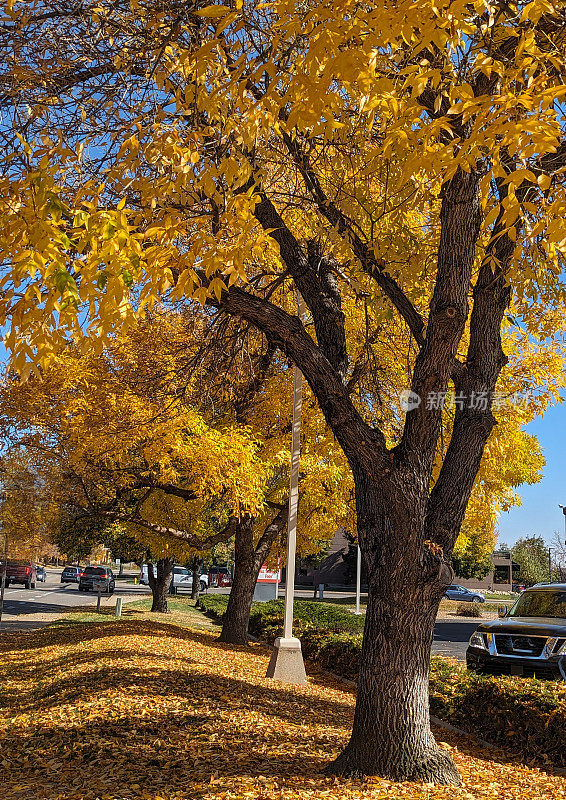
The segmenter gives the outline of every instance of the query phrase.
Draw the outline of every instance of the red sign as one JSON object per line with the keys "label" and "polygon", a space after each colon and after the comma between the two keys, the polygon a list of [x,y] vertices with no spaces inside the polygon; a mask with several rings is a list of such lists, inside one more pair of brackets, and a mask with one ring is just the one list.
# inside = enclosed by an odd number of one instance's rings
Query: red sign
{"label": "red sign", "polygon": [[265,563],[261,568],[259,572],[257,582],[260,583],[276,583],[280,581],[280,572],[278,569],[277,571],[269,570]]}

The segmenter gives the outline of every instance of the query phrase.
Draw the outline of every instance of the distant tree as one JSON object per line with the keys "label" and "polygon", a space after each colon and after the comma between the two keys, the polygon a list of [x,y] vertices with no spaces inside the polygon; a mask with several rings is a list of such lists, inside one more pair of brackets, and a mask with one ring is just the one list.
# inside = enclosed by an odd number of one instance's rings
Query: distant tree
{"label": "distant tree", "polygon": [[75,514],[70,510],[63,508],[52,533],[53,541],[61,553],[65,555],[69,561],[77,564],[88,559],[93,549],[104,540],[104,530],[108,525],[107,521],[94,518],[83,517],[79,519],[75,519]]}
{"label": "distant tree", "polygon": [[551,550],[554,568],[557,574],[557,579],[561,581],[566,581],[566,543],[564,540],[564,535],[555,530],[551,545]]}
{"label": "distant tree", "polygon": [[492,568],[491,554],[493,547],[491,533],[476,527],[468,529],[464,525],[462,531],[455,547],[452,558],[453,569],[458,577],[465,579],[473,578],[482,579],[489,573]]}
{"label": "distant tree", "polygon": [[539,536],[531,536],[519,539],[512,549],[512,557],[520,566],[518,576],[521,581],[531,585],[540,582],[544,582],[549,580],[549,549],[543,538]]}

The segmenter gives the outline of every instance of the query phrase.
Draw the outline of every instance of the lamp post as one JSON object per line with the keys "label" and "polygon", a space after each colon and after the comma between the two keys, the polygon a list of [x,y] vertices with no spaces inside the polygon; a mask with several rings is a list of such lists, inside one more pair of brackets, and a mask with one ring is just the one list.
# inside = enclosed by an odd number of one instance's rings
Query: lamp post
{"label": "lamp post", "polygon": [[361,614],[360,605],[361,583],[361,568],[362,564],[361,555],[361,549],[358,543],[357,550],[357,558],[356,581],[356,609],[355,611],[356,615]]}
{"label": "lamp post", "polygon": [[[306,676],[300,642],[292,633],[296,548],[296,539],[298,508],[298,498],[302,395],[302,374],[296,365],[294,371],[290,484],[288,512],[285,592],[283,636],[276,638],[273,651],[267,670],[266,676],[290,684],[306,684]],[[298,317],[302,320],[303,302],[298,294]]]}
{"label": "lamp post", "polygon": [[561,508],[564,516],[564,524],[565,530],[564,529],[565,543],[566,545],[566,506],[559,504],[559,508]]}

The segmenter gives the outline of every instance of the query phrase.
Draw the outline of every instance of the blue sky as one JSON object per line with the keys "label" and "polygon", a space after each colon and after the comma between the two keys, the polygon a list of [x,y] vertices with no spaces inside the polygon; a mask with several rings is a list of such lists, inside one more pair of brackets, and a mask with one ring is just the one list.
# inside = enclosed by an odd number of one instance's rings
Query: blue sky
{"label": "blue sky", "polygon": [[549,410],[544,418],[535,420],[527,426],[526,430],[537,436],[546,459],[542,480],[538,484],[518,487],[524,502],[521,506],[501,515],[499,523],[499,541],[511,545],[519,538],[528,535],[541,535],[549,544],[555,531],[559,531],[564,540],[564,517],[558,504],[566,505],[566,476],[565,472],[566,460],[566,402]]}

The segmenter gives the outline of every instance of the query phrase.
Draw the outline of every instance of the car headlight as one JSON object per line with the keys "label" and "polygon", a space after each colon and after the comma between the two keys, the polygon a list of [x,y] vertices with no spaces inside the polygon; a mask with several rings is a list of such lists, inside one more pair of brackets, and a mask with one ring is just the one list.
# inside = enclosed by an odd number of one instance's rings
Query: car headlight
{"label": "car headlight", "polygon": [[485,642],[484,637],[481,633],[474,632],[471,637],[469,641],[469,645],[475,647],[482,649],[487,650]]}

